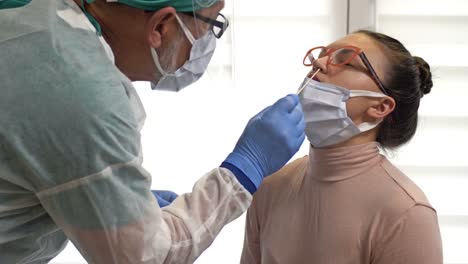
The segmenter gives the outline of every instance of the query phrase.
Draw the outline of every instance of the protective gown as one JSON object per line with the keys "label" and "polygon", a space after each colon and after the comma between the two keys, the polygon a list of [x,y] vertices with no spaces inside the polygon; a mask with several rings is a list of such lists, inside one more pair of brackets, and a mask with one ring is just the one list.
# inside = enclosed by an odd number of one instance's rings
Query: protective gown
{"label": "protective gown", "polygon": [[142,154],[140,142],[140,132],[145,116],[144,110],[131,82],[114,66],[112,52],[77,5],[71,0],[36,0],[23,8],[0,11],[0,74],[1,86],[0,106],[0,263],[46,263],[60,252],[70,239],[89,263],[192,263],[212,242],[222,227],[242,214],[251,203],[251,194],[240,184],[228,169],[215,168],[196,183],[192,193],[181,196],[170,206],[161,210],[150,190],[151,176],[142,166]]}

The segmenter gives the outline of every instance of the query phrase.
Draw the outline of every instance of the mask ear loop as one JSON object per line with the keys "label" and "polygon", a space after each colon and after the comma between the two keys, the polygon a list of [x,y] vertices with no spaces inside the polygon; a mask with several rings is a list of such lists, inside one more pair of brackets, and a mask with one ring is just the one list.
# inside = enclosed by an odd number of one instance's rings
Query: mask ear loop
{"label": "mask ear loop", "polygon": [[176,19],[184,32],[184,33],[189,41],[193,45],[196,39],[195,38],[183,21],[180,18],[176,13],[175,15]]}
{"label": "mask ear loop", "polygon": [[388,97],[388,96],[382,93],[378,93],[370,91],[362,90],[350,90],[350,97],[368,97],[381,98]]}
{"label": "mask ear loop", "polygon": [[[160,63],[160,59],[159,56],[157,52],[154,48],[151,48],[151,53],[154,63],[159,71],[163,77],[167,75],[169,75],[169,73],[165,71]],[[192,45],[193,45],[195,39],[193,35],[184,23],[176,13],[175,16],[175,17],[182,29],[185,35]],[[85,0],[81,0],[83,1]]]}
{"label": "mask ear loop", "polygon": [[154,63],[156,66],[158,70],[162,76],[163,77],[167,75],[168,75],[168,71],[167,73],[162,67],[160,63],[160,60],[158,55],[155,49],[153,48],[150,49],[151,53]]}
{"label": "mask ear loop", "polygon": [[[353,97],[364,97],[383,98],[388,97],[387,95],[380,93],[362,90],[354,90],[350,91],[350,98]],[[361,133],[372,129],[378,125],[383,121],[383,119],[381,120],[373,123],[369,122],[364,122],[356,126],[360,131]]]}
{"label": "mask ear loop", "polygon": [[300,87],[296,93],[298,95],[303,91],[305,87],[309,84],[310,80],[312,80],[318,73],[319,71],[320,73],[320,68],[316,70],[310,78],[308,78],[308,81],[301,87]]}

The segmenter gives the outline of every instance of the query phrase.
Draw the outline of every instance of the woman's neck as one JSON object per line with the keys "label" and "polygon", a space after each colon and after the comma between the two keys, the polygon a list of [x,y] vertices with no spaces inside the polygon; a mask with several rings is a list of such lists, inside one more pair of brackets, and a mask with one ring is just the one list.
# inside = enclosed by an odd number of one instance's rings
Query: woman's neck
{"label": "woman's neck", "polygon": [[325,149],[329,149],[346,147],[351,146],[361,145],[373,142],[375,142],[377,137],[378,127],[375,128],[368,131],[366,131],[355,136],[343,142],[333,145],[325,147],[323,148]]}

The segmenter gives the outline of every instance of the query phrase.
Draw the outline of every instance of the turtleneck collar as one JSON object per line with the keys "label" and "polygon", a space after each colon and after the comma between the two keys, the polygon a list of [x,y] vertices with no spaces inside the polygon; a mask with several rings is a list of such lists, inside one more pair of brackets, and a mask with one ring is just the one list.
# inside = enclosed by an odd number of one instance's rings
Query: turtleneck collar
{"label": "turtleneck collar", "polygon": [[329,149],[324,149],[310,148],[309,157],[309,176],[317,180],[330,182],[345,180],[361,174],[381,161],[383,156],[379,155],[378,143],[376,142],[366,143],[366,144],[344,147]]}

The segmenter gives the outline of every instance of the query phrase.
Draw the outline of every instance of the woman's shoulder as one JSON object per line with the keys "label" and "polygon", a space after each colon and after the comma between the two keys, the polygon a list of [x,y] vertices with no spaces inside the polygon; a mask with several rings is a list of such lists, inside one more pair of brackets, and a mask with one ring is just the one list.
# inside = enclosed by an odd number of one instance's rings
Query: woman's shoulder
{"label": "woman's shoulder", "polygon": [[307,172],[309,161],[308,156],[304,156],[288,163],[279,170],[266,178],[261,185],[253,197],[253,201],[250,210],[260,211],[259,215],[269,215],[272,211],[282,207],[285,203],[287,204],[290,199],[294,199],[295,194],[299,193],[304,177]]}
{"label": "woman's shoulder", "polygon": [[308,156],[304,156],[288,163],[279,170],[266,178],[261,185],[256,194],[257,200],[259,196],[271,198],[271,196],[276,196],[280,195],[282,191],[286,190],[291,191],[296,188],[300,187],[302,180],[307,172],[309,162],[307,161],[309,160]]}
{"label": "woman's shoulder", "polygon": [[382,159],[381,166],[384,171],[384,176],[389,180],[386,188],[387,190],[382,192],[386,195],[387,206],[382,207],[390,211],[396,212],[397,211],[405,211],[415,206],[422,206],[435,211],[434,207],[430,203],[422,189],[414,182],[407,175],[386,159]]}
{"label": "woman's shoulder", "polygon": [[302,175],[307,171],[308,165],[308,155],[297,159],[289,163],[284,166],[279,170],[266,178],[263,184],[271,188],[276,186],[280,187],[288,183],[292,183],[293,179]]}

